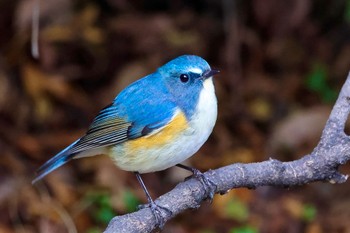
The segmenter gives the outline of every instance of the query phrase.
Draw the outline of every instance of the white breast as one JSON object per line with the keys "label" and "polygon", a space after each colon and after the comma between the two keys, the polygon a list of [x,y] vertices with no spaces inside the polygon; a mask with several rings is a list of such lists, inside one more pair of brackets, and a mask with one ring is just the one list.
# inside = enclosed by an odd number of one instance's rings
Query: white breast
{"label": "white breast", "polygon": [[217,101],[214,87],[213,83],[212,78],[209,78],[204,81],[203,85],[203,89],[200,94],[198,104],[195,113],[192,117],[190,121],[190,125],[193,130],[192,140],[195,145],[196,150],[192,153],[198,152],[197,151],[204,143],[207,140],[211,133],[215,124],[217,117]]}
{"label": "white breast", "polygon": [[126,152],[122,146],[117,146],[113,148],[111,156],[115,161],[117,166],[124,170],[133,171],[137,171],[141,173],[145,173],[163,170],[182,162],[196,153],[209,137],[215,124],[217,117],[217,101],[212,78],[209,78],[204,81],[202,90],[199,97],[199,101],[194,115],[188,120],[189,128],[182,133],[170,143],[163,147],[132,152],[137,154],[132,156]]}

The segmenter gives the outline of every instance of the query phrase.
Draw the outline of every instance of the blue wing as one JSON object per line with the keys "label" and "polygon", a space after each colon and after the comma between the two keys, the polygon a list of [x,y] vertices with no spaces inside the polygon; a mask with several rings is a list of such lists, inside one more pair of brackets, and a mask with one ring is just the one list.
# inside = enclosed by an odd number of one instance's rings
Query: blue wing
{"label": "blue wing", "polygon": [[79,157],[80,153],[95,149],[117,144],[143,136],[150,134],[154,130],[158,129],[166,125],[171,119],[177,107],[175,103],[166,90],[156,73],[139,80],[132,84],[119,94],[110,105],[103,109],[91,124],[85,136],[84,136],[66,148],[48,161],[37,170],[38,175],[33,181],[33,183],[39,180],[52,171],[56,169],[75,157]]}

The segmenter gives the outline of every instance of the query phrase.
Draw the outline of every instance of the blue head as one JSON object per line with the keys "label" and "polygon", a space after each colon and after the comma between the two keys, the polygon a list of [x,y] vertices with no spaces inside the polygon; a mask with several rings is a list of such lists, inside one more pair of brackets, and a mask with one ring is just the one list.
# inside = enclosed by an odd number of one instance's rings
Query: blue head
{"label": "blue head", "polygon": [[212,85],[212,76],[218,73],[218,70],[213,70],[205,60],[198,56],[192,55],[184,55],[176,58],[167,63],[158,69],[158,73],[159,72],[168,90],[172,95],[177,103],[182,109],[185,113],[188,118],[192,116],[195,110],[198,103],[199,97],[201,93],[205,88],[205,83],[209,83],[209,85]]}

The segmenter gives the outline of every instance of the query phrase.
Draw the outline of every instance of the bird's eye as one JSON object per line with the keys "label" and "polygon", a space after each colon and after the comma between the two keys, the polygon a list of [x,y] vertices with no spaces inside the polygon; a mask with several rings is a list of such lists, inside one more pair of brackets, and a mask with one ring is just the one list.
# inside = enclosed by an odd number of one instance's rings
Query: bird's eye
{"label": "bird's eye", "polygon": [[185,83],[188,82],[189,78],[190,77],[186,74],[181,74],[180,77],[181,82]]}

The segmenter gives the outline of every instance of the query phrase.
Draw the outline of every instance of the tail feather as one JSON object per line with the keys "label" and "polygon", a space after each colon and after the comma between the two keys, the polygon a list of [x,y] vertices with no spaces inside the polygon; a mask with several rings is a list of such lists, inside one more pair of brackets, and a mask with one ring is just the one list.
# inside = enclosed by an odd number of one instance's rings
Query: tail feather
{"label": "tail feather", "polygon": [[38,181],[54,170],[63,165],[73,158],[74,154],[69,153],[69,150],[80,140],[77,140],[69,146],[67,147],[52,158],[49,160],[44,164],[37,170],[37,175],[33,181],[32,180],[32,184],[36,183]]}

